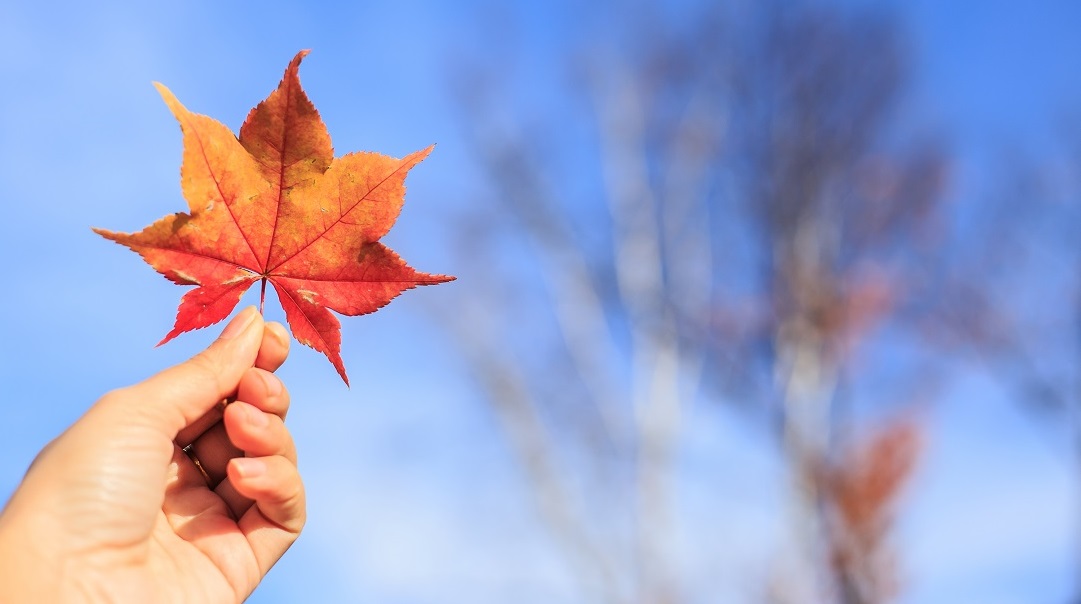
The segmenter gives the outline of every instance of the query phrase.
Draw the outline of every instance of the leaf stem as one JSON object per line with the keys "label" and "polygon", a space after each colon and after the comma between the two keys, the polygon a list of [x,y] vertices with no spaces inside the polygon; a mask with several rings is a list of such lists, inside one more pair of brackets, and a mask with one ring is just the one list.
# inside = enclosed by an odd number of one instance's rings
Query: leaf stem
{"label": "leaf stem", "polygon": [[267,280],[265,277],[261,279],[261,287],[260,298],[259,311],[262,316],[263,314],[265,297]]}

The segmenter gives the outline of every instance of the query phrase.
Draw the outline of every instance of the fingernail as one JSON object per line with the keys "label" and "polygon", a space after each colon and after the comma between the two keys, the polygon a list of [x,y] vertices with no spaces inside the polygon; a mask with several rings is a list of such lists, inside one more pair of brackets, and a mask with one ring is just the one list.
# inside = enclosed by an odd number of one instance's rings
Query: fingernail
{"label": "fingernail", "polygon": [[248,325],[250,325],[258,311],[254,306],[249,306],[244,309],[234,317],[224,329],[221,334],[220,339],[225,340],[232,339],[241,334]]}
{"label": "fingernail", "polygon": [[274,374],[267,372],[259,372],[259,373],[269,396],[276,396],[280,395],[283,389],[283,385],[279,378],[277,378]]}
{"label": "fingernail", "polygon": [[261,476],[266,473],[267,467],[264,460],[257,458],[236,458],[231,462],[235,464],[236,472],[243,478],[253,478]]}
{"label": "fingernail", "polygon": [[263,412],[256,408],[251,406],[246,406],[245,409],[246,418],[249,424],[255,427],[260,428],[265,427],[269,422],[269,418]]}
{"label": "fingernail", "polygon": [[277,325],[277,329],[268,329],[270,332],[283,348],[288,348],[290,343],[288,334],[280,324],[276,323],[269,324],[270,325]]}

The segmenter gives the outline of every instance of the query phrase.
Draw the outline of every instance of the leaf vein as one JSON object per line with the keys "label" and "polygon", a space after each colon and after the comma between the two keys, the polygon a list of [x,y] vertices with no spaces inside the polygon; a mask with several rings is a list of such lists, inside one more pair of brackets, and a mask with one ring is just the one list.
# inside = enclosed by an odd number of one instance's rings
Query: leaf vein
{"label": "leaf vein", "polygon": [[[401,171],[405,165],[405,159],[403,158],[396,169],[392,171],[377,184],[369,189],[368,192],[345,211],[339,211],[339,217],[332,222],[333,223],[317,236],[302,246],[297,250],[271,267],[266,268],[268,273],[274,271],[302,253],[317,241],[327,236],[328,233],[362,202],[368,200],[370,195],[390,179]],[[341,208],[340,194],[339,196],[339,208]]]}
{"label": "leaf vein", "polygon": [[240,233],[242,238],[248,246],[253,258],[258,262],[258,257],[255,252],[254,248],[247,234],[241,226],[228,200],[226,195],[222,189],[220,180],[214,172],[203,141],[198,131],[185,116],[185,119],[191,129],[192,134],[195,138],[199,146],[201,156],[220,196],[235,226]]}

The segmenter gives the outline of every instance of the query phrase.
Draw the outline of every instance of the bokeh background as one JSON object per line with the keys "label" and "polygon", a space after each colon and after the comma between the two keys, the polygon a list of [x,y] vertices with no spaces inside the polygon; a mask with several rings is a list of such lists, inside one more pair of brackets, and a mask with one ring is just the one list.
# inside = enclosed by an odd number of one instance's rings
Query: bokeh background
{"label": "bokeh background", "polygon": [[4,2],[0,8],[0,244],[6,292],[0,299],[0,498],[6,499],[37,451],[104,393],[189,357],[216,336],[218,328],[187,334],[159,349],[183,290],[158,277],[137,256],[92,234],[90,226],[131,231],[187,206],[179,192],[180,131],[150,83],[162,81],[191,109],[238,128],[248,110],[273,89],[293,54],[311,47],[300,77],[331,131],[337,153],[371,149],[398,157],[437,142],[435,153],[410,173],[403,216],[385,241],[419,270],[457,275],[456,283],[410,291],[376,315],[343,320],[343,357],[354,387],[346,389],[322,355],[297,345],[281,374],[293,393],[292,425],[308,490],[309,527],[250,601],[275,602],[1065,602],[1081,598],[1081,414],[1078,286],[1081,282],[1081,4],[1074,2],[750,2],[505,3],[465,0],[453,3],[97,3]]}

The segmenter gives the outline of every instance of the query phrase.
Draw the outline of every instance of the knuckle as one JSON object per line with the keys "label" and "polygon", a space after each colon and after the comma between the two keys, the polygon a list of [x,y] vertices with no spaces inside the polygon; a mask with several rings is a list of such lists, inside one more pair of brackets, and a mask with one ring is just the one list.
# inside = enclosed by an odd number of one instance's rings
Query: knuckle
{"label": "knuckle", "polygon": [[131,392],[130,387],[123,387],[114,389],[107,392],[98,399],[97,405],[107,408],[126,403],[131,397]]}

